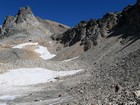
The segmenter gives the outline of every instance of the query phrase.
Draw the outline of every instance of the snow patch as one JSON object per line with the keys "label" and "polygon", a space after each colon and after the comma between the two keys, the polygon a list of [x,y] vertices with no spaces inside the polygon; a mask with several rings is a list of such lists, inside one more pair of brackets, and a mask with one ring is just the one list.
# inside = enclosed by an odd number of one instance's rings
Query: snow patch
{"label": "snow patch", "polygon": [[62,61],[64,62],[68,62],[78,58],[80,56],[75,57],[70,59],[69,59]]}
{"label": "snow patch", "polygon": [[46,47],[40,46],[38,45],[36,50],[34,51],[38,53],[39,53],[41,58],[45,60],[51,59],[52,58],[56,56],[56,55],[50,53]]}
{"label": "snow patch", "polygon": [[[4,95],[5,96],[0,96],[0,100],[12,100],[16,99],[16,96]],[[0,103],[0,105],[1,105],[1,104]]]}
{"label": "snow patch", "polygon": [[18,69],[15,69],[7,71],[6,73],[0,74],[0,100],[0,105],[7,105],[7,104],[3,102],[8,102],[16,99],[20,97],[25,96],[29,94],[29,90],[32,91],[32,85],[36,85],[42,83],[55,82],[57,81],[57,77],[61,77],[75,74],[81,71],[82,71],[82,69],[80,70],[63,71],[54,71],[42,68],[22,68]]}
{"label": "snow patch", "polygon": [[56,79],[54,78],[59,77],[66,76],[75,74],[83,70],[79,70],[63,71],[52,71],[47,69],[39,68],[20,68],[22,69],[18,69],[10,70],[10,71],[3,74],[0,74],[0,85],[2,88],[19,86],[25,86],[37,84],[42,83],[46,83],[52,81],[56,81]]}
{"label": "snow patch", "polygon": [[0,105],[8,105],[5,103],[0,103]]}
{"label": "snow patch", "polygon": [[25,43],[17,45],[11,48],[16,48],[21,49],[27,46],[36,45],[38,45],[38,43],[37,43],[27,42],[29,43]]}
{"label": "snow patch", "polygon": [[52,58],[57,55],[53,54],[52,54],[48,51],[47,47],[41,46],[37,43],[27,42],[29,43],[25,43],[17,45],[11,48],[16,48],[21,49],[27,46],[32,46],[33,45],[37,48],[33,51],[35,52],[41,55],[40,56],[40,57],[45,60],[47,60]]}

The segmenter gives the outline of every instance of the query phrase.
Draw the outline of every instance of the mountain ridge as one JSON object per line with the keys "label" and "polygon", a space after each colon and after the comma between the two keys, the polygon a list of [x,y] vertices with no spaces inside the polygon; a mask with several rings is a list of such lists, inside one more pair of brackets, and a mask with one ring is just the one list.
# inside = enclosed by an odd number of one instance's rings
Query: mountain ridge
{"label": "mountain ridge", "polygon": [[93,47],[94,46],[98,45],[99,42],[100,44],[100,39],[107,38],[116,35],[123,35],[120,37],[125,38],[128,36],[132,36],[129,34],[132,34],[131,32],[127,32],[127,27],[132,28],[131,31],[134,31],[133,34],[135,34],[134,32],[137,30],[138,32],[138,28],[137,29],[133,27],[130,25],[134,25],[135,27],[139,27],[139,20],[140,16],[138,15],[139,9],[140,0],[139,2],[138,0],[134,6],[128,6],[125,8],[124,8],[122,12],[107,13],[107,14],[103,16],[103,18],[97,20],[93,19],[92,19],[88,21],[82,21],[77,25],[73,28],[71,28],[67,31],[59,35],[55,35],[51,37],[53,38],[51,39],[56,40],[63,44],[67,47],[67,46],[71,46],[77,43],[78,42],[80,42],[80,45],[84,45],[84,49],[85,51]]}
{"label": "mountain ridge", "polygon": [[[44,30],[44,36],[45,34],[50,36],[51,35],[57,33],[61,33],[69,28],[68,26],[58,23],[54,24],[53,22],[48,20],[50,22],[44,21],[42,20],[44,19],[39,19],[39,17],[36,17],[32,12],[31,8],[28,6],[26,7],[21,7],[18,12],[16,16],[7,16],[6,19],[5,19],[0,32],[0,37],[3,38],[6,36],[13,35],[11,34],[16,34],[23,31],[23,30],[26,31],[34,29],[39,30],[43,32]],[[30,34],[32,34],[31,32]]]}

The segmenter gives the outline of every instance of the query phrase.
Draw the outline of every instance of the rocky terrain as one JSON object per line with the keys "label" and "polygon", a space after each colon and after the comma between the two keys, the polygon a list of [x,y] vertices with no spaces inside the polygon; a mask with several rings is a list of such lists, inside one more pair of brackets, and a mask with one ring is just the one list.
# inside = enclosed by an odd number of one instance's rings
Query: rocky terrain
{"label": "rocky terrain", "polygon": [[29,7],[21,8],[16,16],[8,16],[0,29],[0,77],[0,90],[2,90],[0,94],[0,105],[140,105],[140,30],[140,0],[137,0],[136,4],[125,7],[122,12],[108,13],[102,18],[97,20],[93,19],[86,21],[81,21],[79,24],[72,28],[59,23],[48,20],[45,20],[35,16],[34,15]]}
{"label": "rocky terrain", "polygon": [[[16,16],[7,16],[1,28],[0,29],[0,37],[1,39],[0,44],[0,48],[2,49],[1,53],[4,53],[2,54],[0,54],[0,58],[3,59],[8,60],[6,55],[11,56],[9,59],[13,60],[12,61],[20,58],[24,60],[24,56],[26,60],[28,57],[30,60],[29,56],[32,58],[37,58],[35,54],[33,53],[32,52],[32,50],[28,51],[30,50],[23,51],[17,49],[9,49],[13,46],[18,44],[32,42],[32,43],[36,43],[36,42],[44,46],[47,46],[49,50],[51,50],[52,53],[57,53],[56,51],[51,48],[55,45],[55,42],[52,42],[50,36],[57,33],[58,34],[63,32],[67,30],[69,27],[53,21],[41,19],[39,17],[35,17],[30,8],[30,7],[27,6],[26,8],[21,7]],[[20,51],[23,52],[21,54]],[[32,56],[31,57],[31,52],[32,54]],[[5,53],[7,53],[7,54],[3,54]],[[16,56],[17,54],[18,56],[18,57]],[[19,53],[19,56],[18,54]],[[13,57],[15,58],[12,58]]]}

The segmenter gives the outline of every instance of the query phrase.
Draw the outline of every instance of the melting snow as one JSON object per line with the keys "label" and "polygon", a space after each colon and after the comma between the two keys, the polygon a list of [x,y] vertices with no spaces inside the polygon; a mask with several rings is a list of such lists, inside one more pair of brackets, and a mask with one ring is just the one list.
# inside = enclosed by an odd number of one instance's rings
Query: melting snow
{"label": "melting snow", "polygon": [[[79,70],[63,71],[52,71],[47,69],[39,68],[23,68],[19,69],[9,70],[10,71],[2,74],[0,74],[0,91],[1,89],[0,96],[0,100],[4,101],[2,102],[7,102],[15,99],[20,96],[21,97],[24,95],[22,94],[27,94],[28,92],[28,87],[29,89],[30,85],[33,85],[43,83],[51,82],[52,81],[56,81],[56,77],[59,77],[71,75],[75,74],[83,70]],[[0,103],[0,105],[8,105],[5,103]]]}
{"label": "melting snow", "polygon": [[33,51],[35,52],[41,55],[40,56],[40,57],[45,60],[47,60],[52,58],[57,55],[52,54],[48,51],[47,47],[41,46],[37,44],[39,43],[35,43],[29,42],[27,43],[25,43],[17,45],[11,48],[16,48],[21,49],[27,46],[32,46],[33,45],[37,48]]}
{"label": "melting snow", "polygon": [[0,103],[0,105],[8,105],[5,103]]}
{"label": "melting snow", "polygon": [[40,46],[38,45],[36,50],[34,51],[38,53],[39,53],[41,58],[45,60],[47,60],[53,58],[55,56],[57,55],[55,55],[50,53],[46,47]]}
{"label": "melting snow", "polygon": [[69,59],[62,61],[65,62],[71,61],[78,58],[80,56]]}
{"label": "melting snow", "polygon": [[81,70],[64,71],[52,71],[47,69],[39,68],[24,68],[20,69],[10,70],[9,72],[2,74],[0,74],[0,86],[3,87],[19,86],[24,86],[36,84],[49,82],[51,81],[55,81],[55,79],[54,78],[63,76],[72,75],[77,73],[81,71]]}
{"label": "melting snow", "polygon": [[38,45],[38,43],[37,43],[27,42],[29,43],[25,43],[17,45],[11,48],[16,48],[21,49],[27,46],[34,45]]}
{"label": "melting snow", "polygon": [[[16,96],[4,95],[5,96],[0,96],[0,100],[12,100],[16,99]],[[0,105],[1,105],[1,104],[0,103]]]}

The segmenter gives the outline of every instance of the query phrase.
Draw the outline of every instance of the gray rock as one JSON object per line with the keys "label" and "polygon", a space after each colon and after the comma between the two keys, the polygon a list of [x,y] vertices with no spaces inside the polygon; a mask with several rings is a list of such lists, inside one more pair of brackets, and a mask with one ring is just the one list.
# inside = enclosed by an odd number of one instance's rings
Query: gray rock
{"label": "gray rock", "polygon": [[[1,40],[0,62],[0,66],[1,70],[7,70],[19,68],[33,68],[37,67],[44,68],[52,70],[70,70],[85,69],[79,73],[72,76],[62,77],[57,77],[57,82],[53,82],[42,84],[38,84],[27,90],[29,95],[18,98],[7,103],[13,105],[17,104],[21,104],[25,105],[27,101],[29,105],[30,104],[34,104],[41,105],[54,103],[64,105],[68,104],[73,105],[95,105],[128,105],[130,104],[139,105],[140,103],[139,93],[140,87],[140,39],[139,35],[140,31],[140,17],[139,13],[140,7],[136,4],[136,5],[127,7],[120,13],[108,13],[102,18],[98,20],[92,19],[88,21],[82,21],[77,25],[73,28],[68,29],[65,25],[46,20],[41,19],[33,16],[29,8],[23,8],[20,10],[24,13],[18,13],[21,15],[18,22],[14,22],[13,27],[7,28],[1,28],[1,32],[3,36],[7,36],[7,38]],[[50,35],[49,32],[55,35],[52,35],[52,39],[55,40],[60,41],[65,47],[61,53],[56,56],[56,60],[61,60],[61,55],[65,58],[71,58],[75,56],[79,56],[77,59],[68,62],[62,61],[56,61],[52,59],[48,61],[42,60],[32,52],[28,50],[22,49],[12,49],[10,45],[17,41],[21,42],[34,41],[38,42],[39,40],[46,42],[50,40],[46,35]],[[38,23],[33,27],[32,18]],[[59,44],[58,42],[54,45],[50,46],[54,49],[55,45]],[[79,48],[79,43],[85,47]],[[87,51],[82,54],[83,48]],[[31,28],[34,28],[34,30],[28,30]],[[21,33],[15,35],[16,32]],[[22,16],[24,14],[27,16]],[[58,99],[56,102],[56,98]],[[69,29],[66,31],[64,30]]]}
{"label": "gray rock", "polygon": [[107,13],[102,19],[96,20],[92,19],[88,21],[82,21],[77,25],[75,27],[70,29],[64,33],[59,35],[56,35],[52,36],[53,41],[54,40],[58,40],[59,41],[66,46],[71,46],[75,44],[80,41],[82,46],[83,44],[84,46],[85,51],[89,49],[93,46],[96,46],[98,44],[98,40],[100,40],[100,37],[106,37],[110,34],[108,32],[111,30],[117,25],[119,18],[120,13]]}
{"label": "gray rock", "polygon": [[51,39],[59,41],[60,43],[64,44],[65,47],[74,45],[75,44],[78,42],[82,43],[79,45],[84,45],[84,49],[85,51],[99,44],[101,39],[108,37],[117,36],[121,35],[121,39],[122,38],[125,40],[126,37],[131,37],[132,35],[134,40],[140,37],[138,33],[140,32],[139,30],[140,26],[140,17],[139,13],[140,9],[139,5],[137,5],[140,1],[138,0],[135,6],[128,6],[121,12],[111,13],[107,13],[107,14],[103,16],[103,18],[96,20],[92,19],[88,21],[82,21],[77,25],[73,28],[72,28],[65,32],[59,35],[55,35],[51,37],[53,38]]}
{"label": "gray rock", "polygon": [[7,37],[13,35],[20,33],[24,33],[24,32],[28,33],[32,35],[34,35],[34,33],[40,34],[44,36],[44,37],[52,35],[57,33],[58,34],[59,34],[67,30],[69,27],[65,25],[55,22],[47,20],[42,19],[38,17],[35,17],[33,13],[32,12],[31,8],[27,6],[28,7],[21,7],[16,16],[7,16],[2,26],[0,33],[1,38]]}
{"label": "gray rock", "polygon": [[15,18],[14,16],[7,16],[3,24],[3,28],[10,28],[8,27],[12,26],[13,22],[14,24]]}

